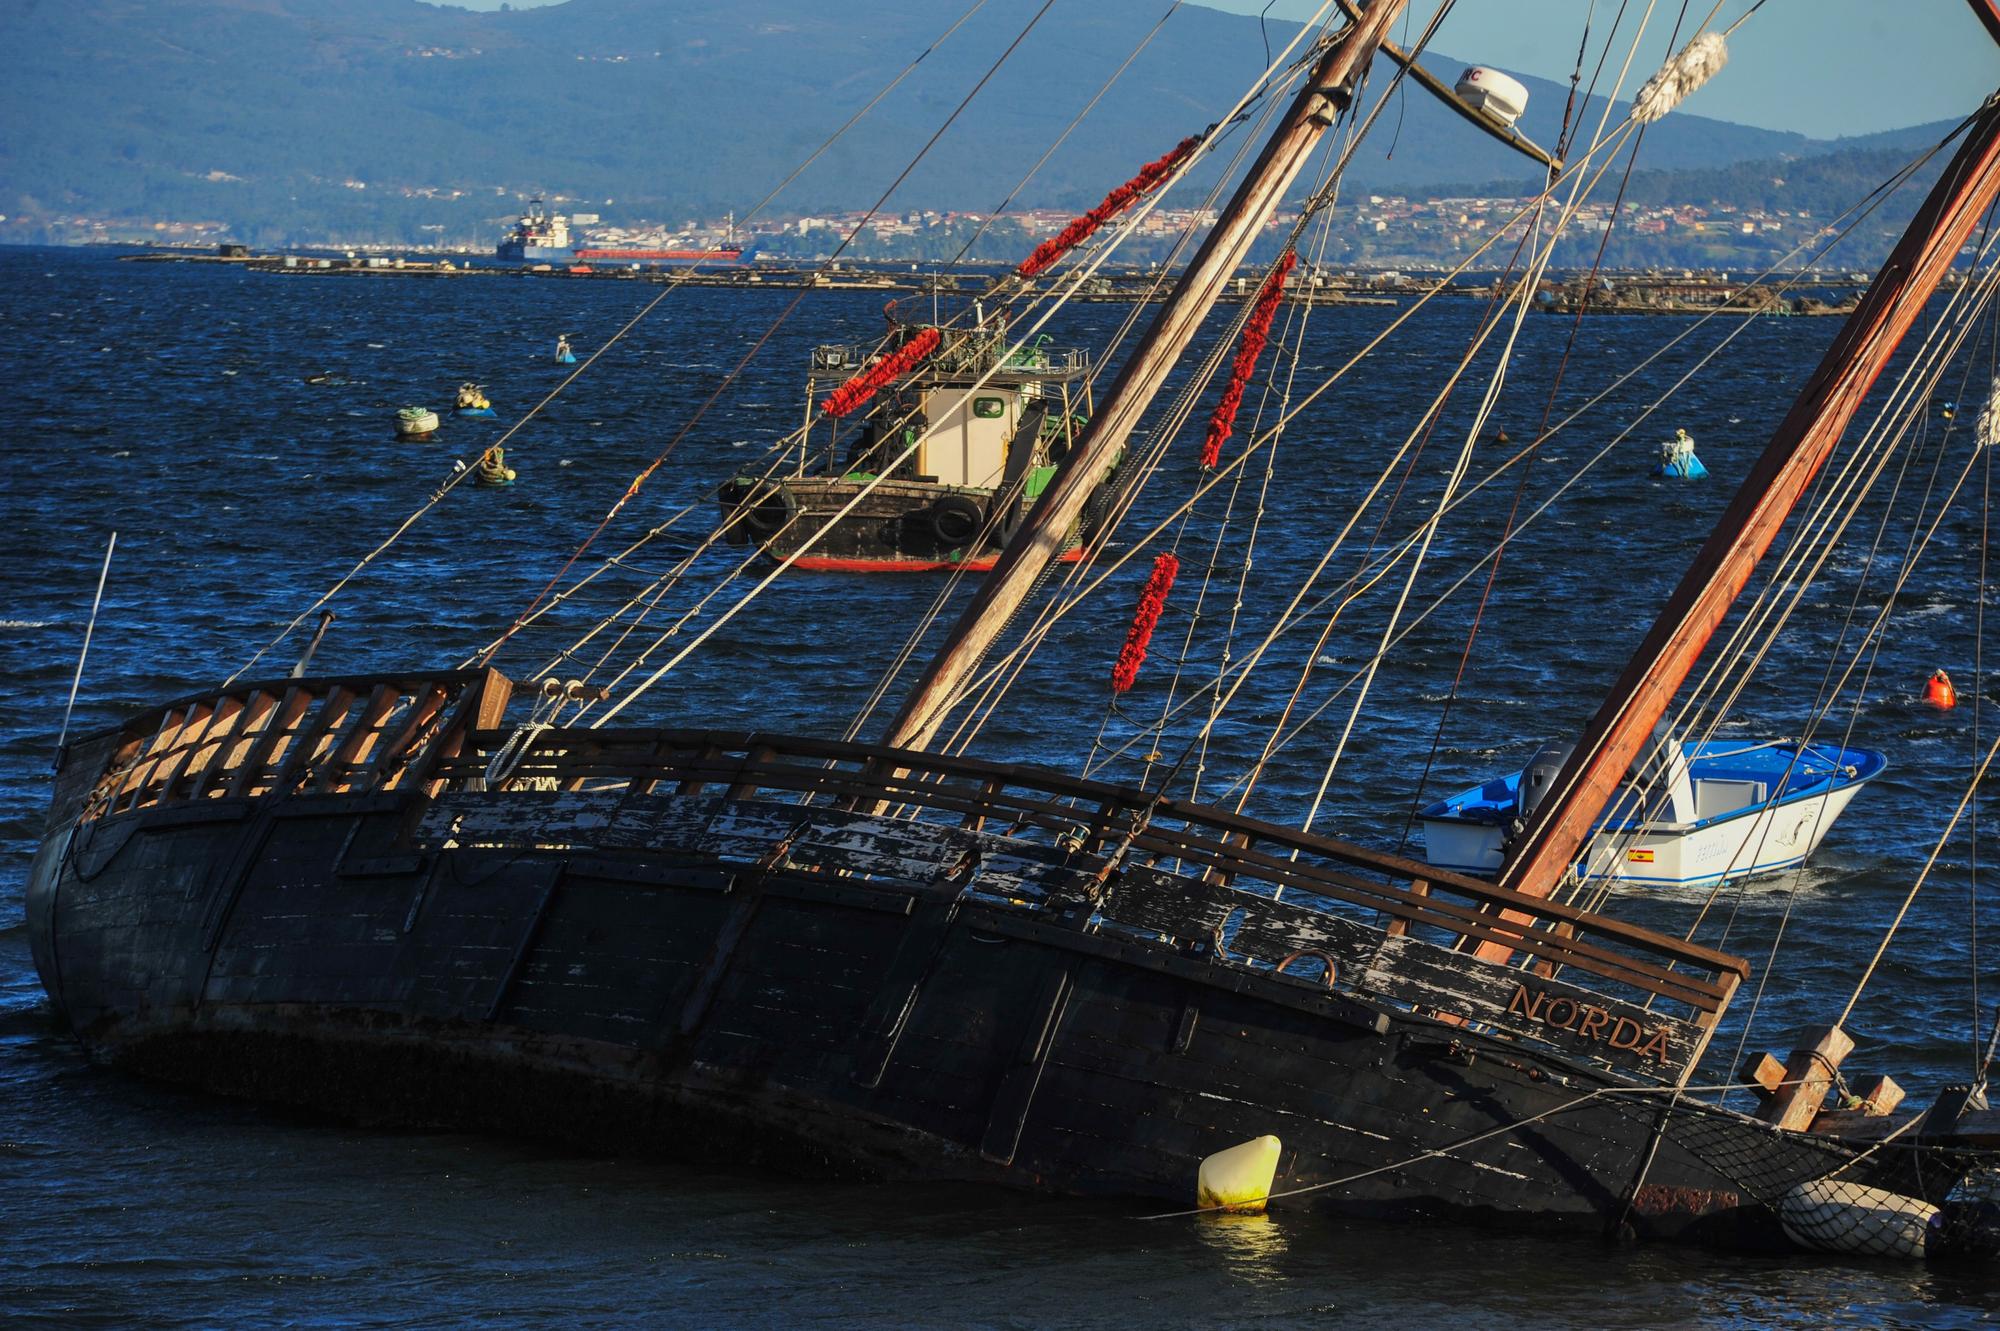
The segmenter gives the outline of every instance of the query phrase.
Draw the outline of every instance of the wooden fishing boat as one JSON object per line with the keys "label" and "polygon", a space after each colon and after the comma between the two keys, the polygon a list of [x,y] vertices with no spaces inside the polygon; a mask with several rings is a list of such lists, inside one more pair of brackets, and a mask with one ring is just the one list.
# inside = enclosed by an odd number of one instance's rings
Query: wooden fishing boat
{"label": "wooden fishing boat", "polygon": [[[1574,871],[1581,882],[1615,881],[1654,887],[1709,886],[1796,868],[1813,853],[1862,786],[1887,767],[1885,754],[1855,747],[1775,741],[1752,745],[1709,740],[1681,742],[1679,759],[1652,794],[1646,779],[1628,783],[1598,820]],[[1465,873],[1491,875],[1504,867],[1506,840],[1532,810],[1533,772],[1553,780],[1564,753],[1427,806],[1421,814],[1427,863]]]}
{"label": "wooden fishing boat", "polygon": [[[998,322],[962,330],[931,324],[901,324],[883,344],[826,345],[814,349],[806,389],[807,427],[795,451],[799,470],[787,476],[738,475],[717,494],[730,538],[798,569],[853,572],[987,569],[1038,499],[1088,420],[1090,361],[1079,351],[1041,346],[1013,348]],[[832,411],[815,427],[814,406],[829,378],[836,384],[828,402],[855,384],[867,385],[871,408],[852,425]],[[1097,529],[1101,508],[1087,513],[1065,537],[1062,558],[1074,560]],[[1103,477],[1106,489],[1115,481],[1115,462]]]}
{"label": "wooden fishing boat", "polygon": [[[1888,1078],[1827,1105],[1853,1041],[1834,1023],[1717,1085],[1693,1078],[1751,963],[1556,895],[1704,645],[2000,188],[2000,99],[1982,107],[1938,183],[1490,880],[1139,787],[932,750],[982,660],[1071,536],[1150,401],[1302,168],[1344,112],[1402,1],[1378,0],[1314,46],[1268,143],[879,742],[609,724],[640,688],[583,724],[559,719],[604,701],[605,687],[542,677],[521,692],[496,669],[237,681],[166,704],[66,747],[28,890],[29,931],[41,979],[92,1058],[154,1075],[376,1122],[436,1123],[556,1136],[625,1151],[731,1152],[873,1175],[964,1178],[1194,1206],[1201,1162],[1245,1142],[1279,1138],[1262,1201],[1337,1215],[1527,1225],[1729,1244],[1991,1259],[2000,1249],[2000,1216],[1959,1185],[2000,1162],[2000,1123],[1978,1083],[1946,1088],[1922,1113],[1901,1116]],[[1732,1088],[1756,1095],[1749,1112],[1721,1102]]]}

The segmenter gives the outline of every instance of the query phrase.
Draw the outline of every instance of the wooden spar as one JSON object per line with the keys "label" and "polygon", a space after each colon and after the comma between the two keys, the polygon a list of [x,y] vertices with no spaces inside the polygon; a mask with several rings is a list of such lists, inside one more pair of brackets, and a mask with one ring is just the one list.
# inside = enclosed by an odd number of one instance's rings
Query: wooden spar
{"label": "wooden spar", "polygon": [[1969,4],[1995,42],[2000,44],[2000,0],[1969,0]]}
{"label": "wooden spar", "polygon": [[1055,480],[1029,513],[891,723],[884,742],[897,747],[924,748],[944,720],[960,684],[973,671],[1063,544],[1090,496],[1138,424],[1143,413],[1328,128],[1351,99],[1354,83],[1406,0],[1375,0],[1363,17],[1331,43],[1105,398]]}
{"label": "wooden spar", "polygon": [[[1458,96],[1454,89],[1424,67],[1411,55],[1390,41],[1384,40],[1380,43],[1379,52],[1392,61],[1454,113],[1499,143],[1535,161],[1552,172],[1560,172],[1563,164],[1515,128],[1475,109]],[[1341,10],[1353,21],[1361,17],[1354,0],[1336,0]]]}
{"label": "wooden spar", "polygon": [[[1550,895],[1575,860],[1607,802],[1787,517],[1827,458],[1979,220],[2000,193],[2000,92],[1979,111],[1963,143],[1784,420],[1591,722],[1546,799],[1531,817],[1498,880],[1501,885],[1539,899]],[[1488,942],[1475,950],[1482,959],[1504,960],[1508,949]]]}

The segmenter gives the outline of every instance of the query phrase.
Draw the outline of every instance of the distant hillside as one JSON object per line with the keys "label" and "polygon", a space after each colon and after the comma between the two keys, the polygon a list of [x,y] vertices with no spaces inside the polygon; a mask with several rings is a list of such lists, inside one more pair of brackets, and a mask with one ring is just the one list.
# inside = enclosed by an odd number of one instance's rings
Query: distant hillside
{"label": "distant hillside", "polygon": [[[942,31],[950,16],[928,0],[582,0],[521,12],[479,14],[403,0],[11,0],[0,8],[0,209],[11,216],[0,237],[32,240],[21,225],[66,217],[222,220],[242,238],[270,244],[341,238],[486,241],[526,194],[559,193],[614,220],[712,215],[753,204]],[[1092,0],[1054,8],[894,198],[898,206],[977,209],[995,206],[1160,16],[1160,0]],[[1192,6],[1181,9],[1018,200],[1018,206],[1080,207],[1179,137],[1217,118],[1264,60],[1257,20]],[[785,193],[780,212],[852,209],[870,203],[1033,14],[1038,0],[992,0],[881,106]],[[1515,171],[1517,160],[1416,92],[1408,95],[1349,170],[1353,187],[1393,191],[1432,181],[1492,179]],[[1681,114],[1649,131],[1644,160],[1655,168],[1712,167],[1825,152],[1830,144]],[[1566,89],[1532,78],[1528,133],[1553,139]],[[1451,75],[1458,63],[1439,55],[1426,62]]]}

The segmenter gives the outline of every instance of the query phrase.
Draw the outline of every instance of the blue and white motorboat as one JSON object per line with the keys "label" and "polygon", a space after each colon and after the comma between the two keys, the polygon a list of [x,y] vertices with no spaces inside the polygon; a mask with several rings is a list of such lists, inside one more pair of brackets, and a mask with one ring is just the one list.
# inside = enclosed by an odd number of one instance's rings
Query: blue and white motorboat
{"label": "blue and white motorboat", "polygon": [[[1749,745],[1713,740],[1670,745],[1676,756],[1661,779],[1649,779],[1640,764],[1599,821],[1575,872],[1585,881],[1608,880],[1658,887],[1705,885],[1790,869],[1810,855],[1863,784],[1880,774],[1887,762],[1880,752],[1825,743],[1800,744],[1784,740]],[[1520,772],[1499,777],[1423,809],[1426,860],[1433,866],[1489,877],[1501,870],[1506,838],[1555,780],[1568,750],[1548,745]]]}

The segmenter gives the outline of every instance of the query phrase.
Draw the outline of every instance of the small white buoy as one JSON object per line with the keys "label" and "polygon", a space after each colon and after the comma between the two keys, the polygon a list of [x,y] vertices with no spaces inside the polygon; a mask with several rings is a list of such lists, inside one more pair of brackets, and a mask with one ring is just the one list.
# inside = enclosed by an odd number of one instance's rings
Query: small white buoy
{"label": "small white buoy", "polygon": [[1268,1134],[1214,1154],[1204,1159],[1199,1166],[1197,1185],[1198,1204],[1201,1208],[1239,1214],[1263,1212],[1269,1197],[1282,1147],[1279,1137]]}
{"label": "small white buoy", "polygon": [[1707,471],[1696,455],[1694,441],[1684,428],[1677,430],[1675,438],[1661,444],[1659,470],[1660,476],[1686,479],[1701,479],[1707,476]]}

